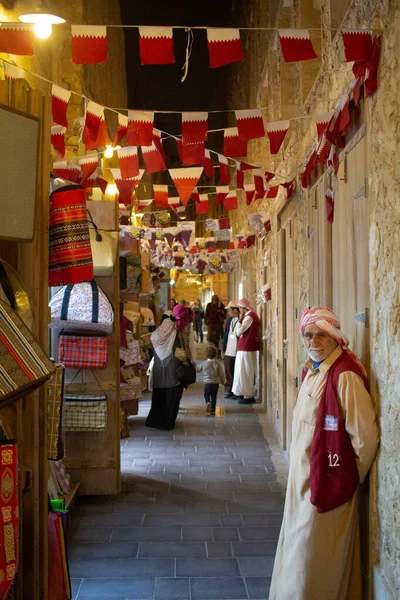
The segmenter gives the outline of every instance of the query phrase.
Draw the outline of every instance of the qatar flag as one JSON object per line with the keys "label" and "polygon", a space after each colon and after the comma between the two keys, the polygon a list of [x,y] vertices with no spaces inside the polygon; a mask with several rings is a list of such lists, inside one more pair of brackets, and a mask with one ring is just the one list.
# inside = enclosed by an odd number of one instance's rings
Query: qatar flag
{"label": "qatar flag", "polygon": [[244,186],[244,171],[241,171],[240,168],[240,162],[236,162],[236,188],[239,189],[245,189]]}
{"label": "qatar flag", "polygon": [[97,154],[91,156],[87,156],[79,158],[78,162],[81,168],[82,173],[82,177],[81,182],[83,186],[87,180],[97,169],[99,165],[99,160]]}
{"label": "qatar flag", "polygon": [[8,63],[5,62],[3,63],[4,69],[5,80],[14,79],[26,79],[26,74],[24,70]]}
{"label": "qatar flag", "polygon": [[214,169],[211,157],[210,152],[207,148],[205,150],[204,172],[208,177],[214,177],[215,173],[214,174]]}
{"label": "qatar flag", "polygon": [[177,197],[169,197],[168,200],[168,206],[170,206],[174,211],[175,213],[175,209],[181,204],[181,200],[179,196],[175,196]]}
{"label": "qatar flag", "polygon": [[54,84],[52,86],[52,116],[53,122],[64,127],[68,127],[67,115],[67,111],[68,105],[72,92]]}
{"label": "qatar flag", "polygon": [[93,140],[85,135],[85,130],[83,137],[87,150],[94,150],[111,145],[111,141],[109,136],[106,122],[104,118],[100,120],[100,122],[97,136],[95,140]]}
{"label": "qatar flag", "polygon": [[332,189],[327,189],[325,193],[327,219],[329,223],[333,223],[334,219],[334,193]]}
{"label": "qatar flag", "polygon": [[137,208],[140,210],[146,208],[152,204],[153,200],[151,199],[148,199],[144,200],[138,200]]}
{"label": "qatar flag", "polygon": [[241,157],[247,155],[247,140],[241,137],[237,127],[232,128],[228,128],[224,130],[224,155],[230,157]]}
{"label": "qatar flag", "polygon": [[208,112],[182,112],[182,142],[185,144],[197,142],[203,142],[207,140],[208,124]]}
{"label": "qatar flag", "polygon": [[166,158],[166,154],[165,154],[162,142],[162,133],[160,130],[153,128],[153,141],[159,151],[160,154],[165,162]]}
{"label": "qatar flag", "polygon": [[244,58],[240,36],[240,29],[220,29],[214,28],[212,29],[207,29],[207,35],[210,64],[211,68],[215,68],[232,63],[237,61],[244,60]]}
{"label": "qatar flag", "polygon": [[295,62],[311,60],[317,58],[317,56],[313,48],[312,43],[310,38],[310,34],[308,30],[292,29],[280,29],[279,32],[280,42],[283,56],[285,62]]}
{"label": "qatar flag", "polygon": [[184,143],[179,139],[177,139],[177,143],[178,151],[183,166],[203,165],[205,161],[205,149],[204,142]]}
{"label": "qatar flag", "polygon": [[228,160],[224,155],[218,154],[218,161],[220,166],[219,181],[220,183],[229,184],[230,182],[230,173],[229,169]]}
{"label": "qatar flag", "polygon": [[73,183],[77,183],[81,178],[82,173],[80,168],[76,165],[70,165],[65,161],[59,161],[53,163],[53,167],[52,172],[58,177],[66,180]]}
{"label": "qatar flag", "polygon": [[149,174],[165,170],[166,168],[165,163],[162,156],[157,147],[153,141],[150,146],[141,146],[142,154],[145,166],[146,173],[150,173]]}
{"label": "qatar flag", "polygon": [[153,141],[153,135],[154,111],[144,111],[128,110],[128,117],[127,144],[131,146],[151,146]]}
{"label": "qatar flag", "polygon": [[332,118],[334,114],[334,111],[324,113],[320,114],[315,117],[318,136],[318,140],[320,140],[327,129]]}
{"label": "qatar flag", "polygon": [[261,110],[255,109],[253,110],[239,110],[235,111],[237,127],[241,138],[247,140],[265,137],[265,130]]}
{"label": "qatar flag", "polygon": [[279,190],[279,185],[275,185],[277,186],[270,186],[267,193],[266,197],[269,198],[276,198],[278,194]]}
{"label": "qatar flag", "polygon": [[138,151],[137,147],[132,146],[128,146],[123,148],[118,149],[117,152],[118,160],[122,178],[127,179],[135,177],[139,174],[139,168]]}
{"label": "qatar flag", "polygon": [[203,214],[208,214],[210,210],[210,205],[209,201],[208,194],[200,194],[199,197],[199,201],[195,203],[196,215]]}
{"label": "qatar flag", "polygon": [[372,49],[371,54],[366,64],[365,91],[365,96],[366,98],[370,97],[373,93],[375,93],[378,87],[377,75],[379,63],[381,47],[381,36],[375,36],[373,40],[373,45]]}
{"label": "qatar flag", "polygon": [[255,193],[255,185],[251,184],[245,184],[244,188],[246,196],[246,204],[248,207],[251,203],[254,197]]}
{"label": "qatar flag", "polygon": [[113,146],[116,146],[120,144],[127,133],[128,123],[128,119],[127,115],[125,115],[118,113],[118,126],[113,143]]}
{"label": "qatar flag", "polygon": [[284,183],[280,184],[286,189],[286,201],[288,202],[292,196],[296,188],[296,183],[295,179],[294,179],[289,182]]}
{"label": "qatar flag", "polygon": [[255,170],[254,171],[254,181],[256,193],[256,197],[255,198],[256,200],[264,197],[265,193],[264,177],[261,169],[257,169]]}
{"label": "qatar flag", "polygon": [[194,189],[196,186],[203,172],[203,166],[199,167],[193,167],[185,168],[169,169],[170,175],[174,183],[180,197],[183,205],[186,206]]}
{"label": "qatar flag", "polygon": [[270,154],[277,154],[283,142],[287,132],[289,128],[290,123],[289,119],[284,121],[275,122],[267,124],[267,133],[270,143]]}
{"label": "qatar flag", "polygon": [[141,65],[171,64],[175,62],[173,43],[173,31],[171,27],[149,26],[139,27],[139,39],[140,57]]}
{"label": "qatar flag", "polygon": [[135,189],[143,175],[144,170],[139,170],[139,175],[133,178],[125,180],[122,177],[120,169],[111,168],[110,170],[113,177],[119,193],[119,202],[126,205],[132,204],[132,195]]}
{"label": "qatar flag", "polygon": [[168,208],[168,186],[166,185],[158,185],[154,184],[153,187],[153,192],[154,202],[156,206],[160,207],[164,207]]}
{"label": "qatar flag", "polygon": [[88,101],[86,110],[86,114],[84,128],[84,140],[86,145],[86,140],[96,140],[98,136],[100,123],[103,119],[104,122],[104,107],[92,101]]}
{"label": "qatar flag", "polygon": [[66,127],[60,126],[61,125],[56,125],[51,127],[51,143],[53,147],[55,152],[59,158],[64,158],[65,154],[65,137]]}
{"label": "qatar flag", "polygon": [[34,52],[34,33],[32,24],[24,23],[20,23],[2,22],[0,29],[0,53],[4,53],[25,56],[32,56]]}
{"label": "qatar flag", "polygon": [[346,62],[361,61],[367,61],[371,55],[372,49],[372,35],[367,31],[343,31],[342,36],[344,47]]}
{"label": "qatar flag", "polygon": [[222,204],[225,198],[228,194],[230,190],[229,191],[229,186],[216,186],[216,207],[217,207],[221,204]]}
{"label": "qatar flag", "polygon": [[72,43],[72,62],[75,64],[95,64],[107,61],[107,30],[106,26],[71,25]]}

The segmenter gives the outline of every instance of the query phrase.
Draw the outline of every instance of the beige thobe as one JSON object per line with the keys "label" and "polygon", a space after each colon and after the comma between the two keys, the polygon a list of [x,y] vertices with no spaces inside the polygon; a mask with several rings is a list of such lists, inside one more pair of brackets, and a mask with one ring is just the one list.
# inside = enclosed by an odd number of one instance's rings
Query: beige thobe
{"label": "beige thobe", "polygon": [[[293,415],[292,442],[290,452],[290,465],[283,520],[278,544],[269,596],[269,600],[362,600],[360,550],[358,524],[358,493],[347,503],[329,512],[319,514],[310,501],[310,454],[319,403],[329,368],[342,352],[341,346],[337,348],[315,371],[312,367],[312,361],[307,362],[308,372],[300,389]],[[375,456],[378,444],[378,430],[374,408],[370,397],[359,376],[352,372],[344,372],[339,376],[337,390],[339,406],[356,455],[357,465],[361,482],[364,480]]]}

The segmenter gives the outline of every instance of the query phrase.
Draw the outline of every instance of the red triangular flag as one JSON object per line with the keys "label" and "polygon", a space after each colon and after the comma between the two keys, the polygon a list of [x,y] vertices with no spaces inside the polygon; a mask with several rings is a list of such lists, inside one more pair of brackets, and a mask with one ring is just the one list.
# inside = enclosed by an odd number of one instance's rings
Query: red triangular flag
{"label": "red triangular flag", "polygon": [[[218,229],[220,230],[229,229],[231,226],[229,217],[223,217],[218,219]],[[226,200],[228,197],[227,195],[227,197]]]}
{"label": "red triangular flag", "polygon": [[255,194],[255,185],[251,184],[245,184],[244,189],[245,189],[246,199],[246,204],[248,207],[251,203]]}
{"label": "red triangular flag", "polygon": [[207,29],[207,35],[210,64],[211,68],[215,68],[244,59],[239,29],[220,29],[215,28],[211,29]]}
{"label": "red triangular flag", "polygon": [[118,113],[118,126],[113,143],[113,146],[116,146],[120,144],[127,133],[128,123],[128,117],[125,115]]}
{"label": "red triangular flag", "polygon": [[168,186],[166,185],[158,185],[154,184],[153,187],[153,192],[154,202],[157,207],[164,207],[168,208]]}
{"label": "red triangular flag", "polygon": [[342,36],[344,47],[345,56],[347,62],[360,61],[367,61],[371,55],[372,49],[372,37],[370,33],[366,31],[342,31]]}
{"label": "red triangular flag", "polygon": [[64,158],[65,154],[65,136],[66,128],[59,125],[51,126],[51,143],[53,147],[55,152],[59,158]]}
{"label": "red triangular flag", "polygon": [[185,144],[197,142],[203,142],[207,140],[208,120],[208,112],[182,112],[182,142]]}
{"label": "red triangular flag", "polygon": [[175,63],[173,44],[173,32],[172,28],[160,26],[155,27],[151,26],[139,27],[139,36],[140,60],[142,65],[166,64]]}
{"label": "red triangular flag", "polygon": [[54,84],[52,86],[52,114],[53,122],[64,127],[68,127],[67,115],[67,111],[68,105],[72,92]]}
{"label": "red triangular flag", "polygon": [[24,70],[8,63],[5,62],[3,63],[4,67],[4,72],[5,78],[6,80],[13,79],[26,79],[26,74]]}
{"label": "red triangular flag", "polygon": [[315,120],[316,120],[316,124],[318,136],[318,140],[319,140],[323,137],[322,136],[326,131],[332,118],[334,114],[334,111],[330,111],[322,114],[316,115]]}
{"label": "red triangular flag", "polygon": [[263,173],[261,169],[258,169],[254,170],[254,182],[255,186],[256,194],[255,198],[256,200],[264,197],[265,193],[265,189]]}
{"label": "red triangular flag", "polygon": [[327,189],[325,193],[326,206],[327,218],[328,222],[333,223],[334,219],[334,193],[332,189]]}
{"label": "red triangular flag", "polygon": [[106,122],[103,117],[100,121],[97,137],[95,140],[90,139],[85,136],[85,130],[84,133],[84,140],[87,150],[94,150],[98,148],[106,147],[107,146],[111,146],[111,141],[108,132]]}
{"label": "red triangular flag", "polygon": [[81,169],[76,165],[70,165],[65,161],[61,161],[53,163],[53,172],[56,176],[76,184],[81,178]]}
{"label": "red triangular flag", "polygon": [[150,146],[141,146],[142,154],[145,166],[146,173],[150,173],[149,174],[165,170],[166,168],[165,163],[157,147],[153,141]]}
{"label": "red triangular flag", "polygon": [[292,29],[280,29],[279,32],[280,42],[283,56],[285,62],[296,62],[310,60],[317,58],[317,56],[313,48],[312,43],[310,38],[310,34],[308,30]]}
{"label": "red triangular flag", "polygon": [[96,179],[97,183],[103,194],[107,193],[106,192],[106,189],[108,185],[108,181],[102,177],[98,176]]}
{"label": "red triangular flag", "polygon": [[113,177],[119,193],[119,202],[123,204],[128,205],[132,203],[132,195],[136,187],[143,175],[144,170],[140,170],[138,176],[127,180],[123,180],[120,169],[111,168],[110,170]]}
{"label": "red triangular flag", "polygon": [[239,134],[238,127],[228,128],[224,130],[224,155],[230,157],[241,157],[247,155],[247,140],[241,137]]}
{"label": "red triangular flag", "polygon": [[214,175],[215,175],[211,157],[209,149],[205,149],[204,173],[209,177],[214,177]]}
{"label": "red triangular flag", "polygon": [[191,195],[199,180],[203,171],[203,167],[191,167],[187,168],[168,169],[173,181],[180,197],[183,205],[186,206],[189,200]]}
{"label": "red triangular flag", "polygon": [[26,56],[32,56],[34,52],[34,33],[32,24],[24,23],[20,23],[2,22],[0,29],[0,53],[3,53]]}
{"label": "red triangular flag", "polygon": [[88,101],[87,105],[83,137],[84,137],[85,145],[87,140],[96,140],[98,135],[100,123],[101,120],[104,120],[104,107],[92,101]]}
{"label": "red triangular flag", "polygon": [[139,174],[139,168],[138,151],[137,147],[131,146],[126,146],[128,147],[121,148],[117,150],[118,159],[119,163],[119,167],[121,172],[122,179],[127,179],[135,177]]}
{"label": "red triangular flag", "polygon": [[196,215],[203,214],[208,214],[210,209],[208,194],[201,194],[199,197],[199,202],[196,202],[195,205],[196,211]]}
{"label": "red triangular flag", "polygon": [[236,210],[238,207],[238,201],[237,197],[236,192],[235,190],[231,190],[227,195],[224,200],[224,210]]}
{"label": "red triangular flag", "polygon": [[277,154],[282,144],[288,130],[290,123],[289,119],[284,121],[275,122],[267,124],[267,131],[268,137],[270,141],[270,154]]}
{"label": "red triangular flag", "polygon": [[248,248],[252,247],[255,243],[256,235],[251,235],[246,237],[246,247]]}
{"label": "red triangular flag", "polygon": [[222,204],[225,198],[229,192],[229,186],[217,186],[216,189],[216,207],[217,207],[221,204]]}
{"label": "red triangular flag", "polygon": [[78,162],[81,168],[82,174],[81,184],[84,185],[88,178],[95,172],[98,167],[99,163],[98,155],[96,154],[92,156],[87,156],[79,158]]}
{"label": "red triangular flag", "polygon": [[257,109],[253,110],[241,110],[235,111],[237,127],[239,132],[240,137],[247,140],[252,139],[261,138],[265,136],[265,130],[261,110]]}
{"label": "red triangular flag", "polygon": [[154,111],[140,111],[128,110],[128,121],[127,144],[133,146],[151,146],[153,141],[153,135]]}
{"label": "red triangular flag", "polygon": [[218,159],[220,167],[219,172],[220,170],[219,177],[219,182],[222,183],[229,184],[230,182],[230,173],[229,169],[228,160],[224,155],[218,154]]}
{"label": "red triangular flag", "polygon": [[72,62],[76,64],[95,64],[107,61],[107,30],[106,26],[71,25],[72,41]]}

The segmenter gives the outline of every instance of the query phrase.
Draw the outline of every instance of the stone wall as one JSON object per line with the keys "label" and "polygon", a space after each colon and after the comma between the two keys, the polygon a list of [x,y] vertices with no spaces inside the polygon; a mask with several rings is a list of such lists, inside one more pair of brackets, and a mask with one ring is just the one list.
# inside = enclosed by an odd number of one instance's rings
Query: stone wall
{"label": "stone wall", "polygon": [[[311,64],[288,65],[280,62],[276,38],[273,34],[265,33],[268,43],[261,47],[259,38],[250,43],[249,60],[237,67],[237,78],[242,83],[239,87],[233,84],[231,90],[231,105],[236,108],[269,107],[263,112],[266,122],[331,110],[352,80],[351,65],[345,64],[340,34],[335,31],[342,21],[343,27],[372,27],[382,31],[382,49],[378,92],[365,102],[365,121],[367,126],[370,270],[370,312],[371,392],[379,415],[382,439],[378,460],[371,474],[371,561],[374,568],[375,598],[400,598],[399,508],[400,438],[398,423],[400,407],[400,385],[395,373],[400,361],[400,238],[399,163],[397,157],[400,138],[399,92],[400,74],[397,48],[400,34],[400,4],[383,0],[321,1],[296,0],[292,7],[276,9],[276,3],[270,3],[274,10],[269,15],[264,3],[259,3],[249,18],[260,27],[279,26],[315,27],[319,21],[323,29],[313,42],[321,45],[320,71]],[[268,342],[274,354],[277,341],[277,250],[278,214],[285,203],[282,189],[277,199],[265,201],[257,206],[271,213],[272,231],[264,243],[258,242],[258,248],[242,259],[241,269],[230,279],[230,292],[234,295],[240,282],[244,285],[244,294],[250,297],[266,278],[272,285],[272,298],[269,322],[262,325],[268,328]],[[274,157],[269,154],[268,139],[257,140],[249,144],[248,161],[278,174],[280,181],[287,181],[297,174],[315,135],[315,124],[313,119],[292,122],[282,152]],[[296,275],[295,304],[299,312],[308,304],[309,275],[307,194],[299,185],[291,202],[295,203],[297,216]],[[278,390],[277,370],[273,367],[270,374],[270,397],[262,399],[277,430]],[[235,232],[248,230],[248,212],[257,208],[247,207],[242,197],[239,210],[233,218]],[[299,344],[298,366],[304,362],[304,351]],[[263,256],[269,251],[268,268],[264,271]]]}

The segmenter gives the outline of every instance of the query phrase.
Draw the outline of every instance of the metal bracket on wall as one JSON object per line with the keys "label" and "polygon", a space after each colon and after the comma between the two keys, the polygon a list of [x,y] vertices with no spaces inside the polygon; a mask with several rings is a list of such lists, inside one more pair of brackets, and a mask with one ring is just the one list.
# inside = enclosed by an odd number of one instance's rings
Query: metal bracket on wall
{"label": "metal bracket on wall", "polygon": [[344,168],[343,171],[343,175],[344,175],[340,180],[345,182],[346,184],[348,179],[347,174],[347,154],[346,154],[343,161]]}
{"label": "metal bracket on wall", "polygon": [[369,328],[369,309],[367,308],[365,308],[365,312],[359,313],[358,312],[355,316],[355,320],[358,322],[361,322],[365,324],[365,328]]}

